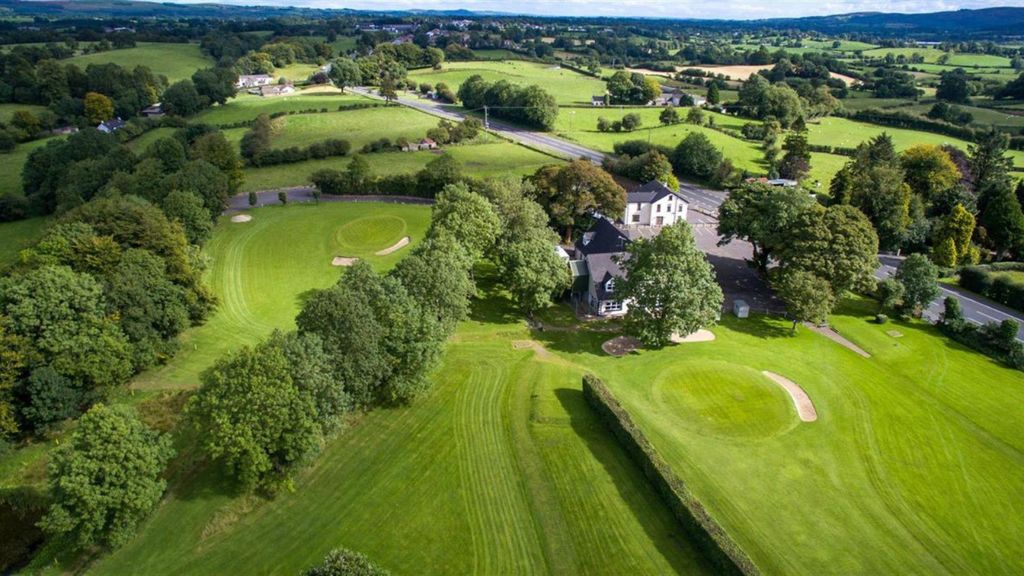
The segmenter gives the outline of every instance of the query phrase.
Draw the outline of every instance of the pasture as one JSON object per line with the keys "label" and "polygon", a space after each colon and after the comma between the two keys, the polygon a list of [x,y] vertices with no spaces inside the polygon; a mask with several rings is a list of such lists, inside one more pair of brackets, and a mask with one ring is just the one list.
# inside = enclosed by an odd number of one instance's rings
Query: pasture
{"label": "pasture", "polygon": [[[830,321],[838,331],[872,355],[866,359],[804,328],[791,337],[788,321],[757,317],[741,321],[728,316],[714,331],[715,342],[685,344],[613,359],[599,349],[608,334],[546,331],[536,336],[563,359],[588,368],[604,379],[663,456],[766,574],[858,574],[907,573],[936,574],[1016,574],[1024,570],[1024,505],[1018,496],[1024,488],[1024,376],[939,335],[936,329],[919,322],[871,323],[877,304],[866,300],[848,301]],[[808,393],[818,413],[817,422],[800,423],[790,397],[760,373],[766,369],[793,380]]]}
{"label": "pasture", "polygon": [[[710,574],[647,481],[583,401],[579,386],[582,369],[538,347],[508,297],[494,288],[492,271],[481,266],[482,290],[469,320],[460,325],[433,377],[434,389],[410,406],[379,410],[357,418],[353,426],[328,442],[313,466],[299,475],[294,489],[266,502],[238,496],[214,466],[196,466],[189,452],[172,465],[169,493],[132,542],[89,567],[94,574],[256,573],[296,573],[320,560],[330,548],[343,546],[363,552],[397,574],[500,574],[517,572],[571,574]],[[240,324],[223,323],[220,313],[209,325],[223,327],[217,337],[237,342],[239,330],[252,339],[269,328],[252,323],[287,325],[295,303],[306,290],[330,284],[339,272],[320,269],[337,238],[374,239],[374,248],[388,242],[371,221],[400,217],[416,239],[425,225],[429,208],[371,204],[337,204],[253,210],[254,220],[247,224],[221,223],[210,246],[213,285],[223,299],[221,309],[239,317]],[[399,253],[374,265],[385,269],[403,254]],[[181,355],[208,357],[207,353],[185,349]],[[397,224],[387,224],[390,236],[400,235]],[[277,303],[269,315],[259,302]],[[172,404],[175,396],[150,395]],[[41,557],[38,566],[56,567]],[[187,362],[199,365],[209,361],[191,358]]]}
{"label": "pasture", "polygon": [[589,104],[591,96],[605,93],[605,84],[603,80],[585,75],[549,64],[517,60],[499,61],[455,62],[445,63],[441,70],[421,69],[409,71],[408,78],[418,83],[426,82],[435,85],[440,82],[445,82],[454,92],[469,77],[478,74],[490,82],[505,80],[517,85],[539,85],[552,95],[560,105],[573,104]]}
{"label": "pasture", "polygon": [[[542,166],[563,162],[561,160],[519,145],[505,142],[462,145],[445,147],[444,151],[460,162],[466,174],[475,177],[501,176],[510,174],[523,176],[531,174]],[[309,176],[318,169],[328,168],[344,170],[351,161],[350,157],[337,157],[264,167],[248,167],[244,169],[245,179],[240,190],[244,192],[305,185],[309,184]],[[394,152],[367,154],[363,156],[368,162],[374,175],[396,174],[400,173],[413,174],[438,157],[437,151],[418,151],[414,152]]]}
{"label": "pasture", "polygon": [[61,137],[51,137],[24,143],[17,144],[13,151],[6,153],[0,153],[0,196],[8,194],[22,195],[23,191],[21,177],[22,169],[30,153],[37,148],[44,146],[53,138],[63,138]]}
{"label": "pasture", "polygon": [[221,125],[231,124],[251,120],[262,113],[269,114],[326,108],[332,112],[337,110],[339,106],[360,103],[372,103],[373,101],[361,96],[350,94],[342,94],[334,90],[308,89],[288,95],[276,97],[263,97],[242,93],[230,100],[226,104],[213,106],[198,113],[192,119],[197,122]]}
{"label": "pasture", "polygon": [[[916,144],[932,144],[937,145],[950,144],[967,151],[970,143],[953,137],[933,133],[881,126],[834,117],[827,117],[808,124],[808,139],[811,144],[838,147],[853,147],[885,132],[892,137],[896,149],[900,151]],[[1024,151],[1011,150],[1007,154],[1013,158],[1015,167],[1024,167]]]}
{"label": "pasture", "polygon": [[390,246],[406,235],[411,236],[413,246],[423,238],[431,212],[427,207],[369,203],[324,203],[317,205],[299,204],[259,208],[249,211],[254,220],[244,223],[231,223],[229,214],[220,218],[213,237],[204,249],[212,262],[206,280],[219,299],[217,311],[204,325],[190,329],[183,334],[181,352],[169,362],[138,377],[133,387],[144,389],[192,387],[198,383],[198,374],[225,352],[257,341],[276,329],[291,329],[305,291],[331,286],[340,276],[342,269],[331,265],[333,256],[365,258],[378,269],[388,269],[409,250],[405,249],[387,256],[375,256],[374,252]]}
{"label": "pasture", "polygon": [[137,66],[148,66],[154,73],[165,75],[171,83],[190,77],[198,69],[214,66],[214,62],[206,57],[200,50],[198,44],[139,42],[136,47],[75,56],[65,61],[76,65],[83,69],[90,64],[115,63],[130,70]]}
{"label": "pasture", "polygon": [[0,270],[18,259],[18,255],[21,250],[29,246],[42,236],[49,221],[48,218],[39,217],[16,221],[0,223]]}

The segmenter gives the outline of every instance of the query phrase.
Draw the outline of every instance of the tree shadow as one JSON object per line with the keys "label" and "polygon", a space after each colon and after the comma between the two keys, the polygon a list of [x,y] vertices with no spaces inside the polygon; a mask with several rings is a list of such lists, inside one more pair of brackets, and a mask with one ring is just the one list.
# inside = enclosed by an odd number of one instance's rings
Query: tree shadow
{"label": "tree shadow", "polygon": [[[713,566],[693,543],[681,524],[673,515],[650,481],[643,473],[640,467],[620,444],[604,423],[600,420],[587,403],[581,389],[559,388],[553,391],[569,418],[569,425],[586,446],[590,453],[610,477],[622,501],[626,503],[636,520],[655,543],[662,543],[667,539],[678,545],[681,549],[658,547],[672,567],[676,573],[684,574],[699,573],[714,573]],[[649,515],[653,513],[662,517],[663,522],[657,523],[649,521]]]}
{"label": "tree shadow", "polygon": [[755,313],[746,318],[739,318],[728,316],[722,319],[721,324],[731,330],[761,339],[778,338],[789,338],[793,336],[791,323],[766,314]]}

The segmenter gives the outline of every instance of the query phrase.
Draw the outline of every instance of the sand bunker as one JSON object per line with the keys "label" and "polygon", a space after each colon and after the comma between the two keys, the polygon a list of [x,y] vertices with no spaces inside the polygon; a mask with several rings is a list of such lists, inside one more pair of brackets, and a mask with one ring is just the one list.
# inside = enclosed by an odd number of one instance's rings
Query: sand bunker
{"label": "sand bunker", "polygon": [[641,348],[642,344],[638,339],[627,336],[618,336],[602,344],[602,350],[606,353],[613,356],[623,356],[637,349]]}
{"label": "sand bunker", "polygon": [[248,222],[252,220],[252,216],[247,214],[239,214],[231,217],[231,222],[236,223],[243,223]]}
{"label": "sand bunker", "polygon": [[375,252],[375,255],[380,256],[385,256],[397,251],[406,246],[410,243],[410,236],[405,236],[393,245],[385,249]]}
{"label": "sand bunker", "polygon": [[351,266],[357,262],[359,258],[351,258],[347,257],[335,256],[331,262],[332,266],[340,267],[344,267]]}
{"label": "sand bunker", "polygon": [[804,422],[812,422],[817,420],[816,410],[811,400],[804,390],[798,385],[785,377],[769,371],[764,371],[761,373],[784,388],[791,396],[800,418]]}
{"label": "sand bunker", "polygon": [[686,336],[680,336],[677,334],[672,334],[671,341],[674,343],[683,343],[706,342],[715,340],[715,335],[707,329],[700,329]]}

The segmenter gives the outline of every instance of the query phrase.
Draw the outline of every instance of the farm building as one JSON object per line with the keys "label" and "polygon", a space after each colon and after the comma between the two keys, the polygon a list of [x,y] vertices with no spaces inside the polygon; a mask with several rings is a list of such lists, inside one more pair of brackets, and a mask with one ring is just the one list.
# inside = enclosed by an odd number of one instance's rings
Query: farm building
{"label": "farm building", "polygon": [[240,75],[236,84],[236,88],[252,88],[264,86],[271,84],[273,82],[273,78],[269,75],[263,74],[258,75]]}
{"label": "farm building", "polygon": [[606,106],[607,102],[607,98],[606,95],[594,95],[591,99],[591,104],[595,107],[599,107]]}
{"label": "farm building", "polygon": [[156,103],[143,109],[139,112],[144,116],[149,117],[159,117],[164,116],[164,112],[161,103]]}
{"label": "farm building", "polygon": [[126,123],[119,117],[112,119],[100,123],[97,127],[98,130],[105,133],[111,133],[115,131],[124,127]]}

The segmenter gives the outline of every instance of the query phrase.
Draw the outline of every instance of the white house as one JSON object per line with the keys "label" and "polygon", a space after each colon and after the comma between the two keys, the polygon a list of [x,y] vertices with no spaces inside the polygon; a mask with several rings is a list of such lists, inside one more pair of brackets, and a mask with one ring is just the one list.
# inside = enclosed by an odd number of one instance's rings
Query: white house
{"label": "white house", "polygon": [[127,124],[119,117],[107,120],[99,124],[97,128],[100,132],[111,133],[122,128]]}
{"label": "white house", "polygon": [[669,226],[686,219],[688,208],[688,203],[684,198],[664,184],[657,181],[651,181],[628,194],[625,215],[623,222],[628,226]]}
{"label": "white house", "polygon": [[295,87],[291,84],[275,84],[273,85],[265,85],[260,87],[259,90],[260,95],[264,97],[269,97],[286,95],[295,92]]}
{"label": "white house", "polygon": [[240,75],[236,84],[236,88],[252,88],[264,86],[271,84],[273,82],[273,78],[269,75],[263,74],[257,75]]}

